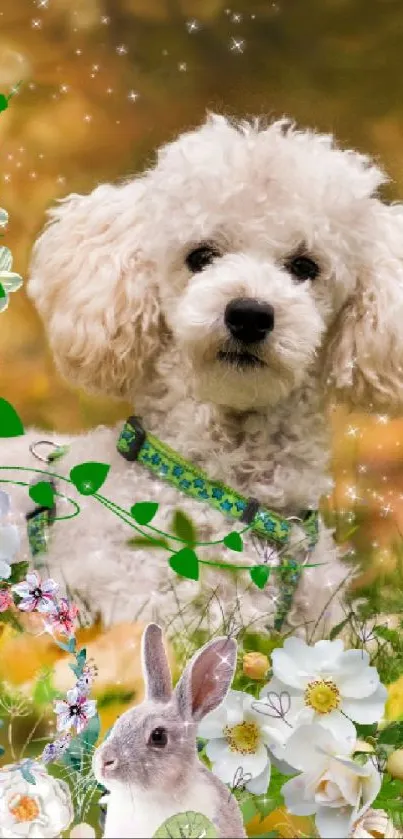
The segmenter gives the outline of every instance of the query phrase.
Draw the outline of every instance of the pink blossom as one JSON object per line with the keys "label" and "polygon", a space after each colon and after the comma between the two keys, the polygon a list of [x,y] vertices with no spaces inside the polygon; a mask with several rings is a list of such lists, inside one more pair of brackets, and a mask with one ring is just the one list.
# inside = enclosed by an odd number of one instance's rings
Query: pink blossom
{"label": "pink blossom", "polygon": [[32,571],[28,573],[25,581],[12,586],[12,591],[16,593],[22,600],[18,603],[18,608],[23,611],[38,611],[42,613],[46,613],[54,610],[54,602],[55,596],[58,590],[58,585],[53,579],[49,579],[42,582],[40,576],[37,571]]}
{"label": "pink blossom", "polygon": [[8,609],[13,603],[12,598],[8,589],[0,589],[0,612],[4,612],[8,610]]}
{"label": "pink blossom", "polygon": [[63,634],[72,637],[74,634],[74,629],[76,620],[79,612],[78,608],[74,603],[70,603],[66,598],[60,598],[54,605],[54,610],[47,614],[46,628],[50,631],[57,630]]}

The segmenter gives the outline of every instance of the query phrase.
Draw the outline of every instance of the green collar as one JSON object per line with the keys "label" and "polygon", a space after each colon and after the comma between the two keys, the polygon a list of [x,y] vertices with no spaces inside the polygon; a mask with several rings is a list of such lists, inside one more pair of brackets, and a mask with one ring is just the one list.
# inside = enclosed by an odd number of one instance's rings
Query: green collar
{"label": "green collar", "polygon": [[[139,418],[131,416],[125,423],[117,441],[117,450],[128,462],[136,461],[192,499],[207,503],[225,516],[248,525],[251,531],[281,550],[279,571],[280,581],[280,591],[273,621],[274,630],[280,631],[290,611],[303,567],[287,548],[290,538],[292,526],[296,521],[305,533],[307,550],[312,551],[318,541],[319,531],[319,516],[316,510],[303,511],[299,516],[288,519],[264,507],[255,499],[245,497],[221,482],[210,480],[206,473],[184,459],[172,449],[152,435],[146,433]],[[49,533],[56,514],[56,507],[49,509],[38,506],[26,516],[29,544],[35,568],[46,567]],[[46,460],[50,466],[52,461],[65,453],[66,447],[56,447],[55,451]]]}
{"label": "green collar", "polygon": [[131,416],[125,423],[117,442],[117,450],[128,462],[136,461],[186,495],[193,499],[207,503],[225,516],[249,525],[251,530],[264,539],[278,546],[285,546],[289,540],[294,521],[306,532],[308,549],[312,549],[317,544],[319,520],[318,512],[314,510],[303,511],[299,516],[290,520],[260,505],[258,501],[252,498],[247,498],[221,482],[211,480],[205,472],[187,461],[166,444],[144,430],[141,420],[135,416]]}

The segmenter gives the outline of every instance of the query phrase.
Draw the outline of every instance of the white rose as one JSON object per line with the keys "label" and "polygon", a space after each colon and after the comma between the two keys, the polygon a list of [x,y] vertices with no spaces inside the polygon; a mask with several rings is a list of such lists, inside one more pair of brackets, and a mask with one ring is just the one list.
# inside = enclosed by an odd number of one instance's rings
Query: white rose
{"label": "white rose", "polygon": [[320,724],[302,725],[290,736],[284,749],[284,760],[301,772],[282,786],[282,791],[287,809],[292,815],[314,815],[317,830],[322,839],[347,839],[357,821],[361,819],[377,796],[381,785],[381,778],[378,771],[370,760],[364,765],[360,765],[352,759],[355,728],[349,720],[330,716]]}
{"label": "white rose", "polygon": [[74,814],[69,787],[64,781],[53,779],[42,766],[36,763],[29,763],[29,772],[35,780],[35,784],[29,783],[24,777],[18,764],[3,767],[0,771],[0,839],[55,839],[71,824]]}

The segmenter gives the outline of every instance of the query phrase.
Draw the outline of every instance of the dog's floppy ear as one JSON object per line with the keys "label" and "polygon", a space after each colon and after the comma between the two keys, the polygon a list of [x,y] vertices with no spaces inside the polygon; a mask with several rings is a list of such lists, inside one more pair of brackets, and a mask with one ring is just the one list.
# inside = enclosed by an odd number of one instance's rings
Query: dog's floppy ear
{"label": "dog's floppy ear", "polygon": [[130,399],[146,375],[149,365],[158,352],[161,336],[161,325],[155,266],[143,250],[149,238],[144,229],[147,218],[147,184],[144,178],[120,185],[102,185],[86,196],[73,194],[62,200],[49,214],[49,221],[34,248],[28,292],[44,321],[55,360],[61,372],[73,382],[93,391]]}
{"label": "dog's floppy ear", "polygon": [[340,398],[354,408],[370,410],[386,410],[391,413],[400,413],[403,409],[403,205],[386,206],[376,199],[374,203],[375,222],[370,254],[364,252],[369,245],[361,244],[366,260],[358,270],[357,288],[340,313],[332,329],[326,349],[325,373],[328,386]]}

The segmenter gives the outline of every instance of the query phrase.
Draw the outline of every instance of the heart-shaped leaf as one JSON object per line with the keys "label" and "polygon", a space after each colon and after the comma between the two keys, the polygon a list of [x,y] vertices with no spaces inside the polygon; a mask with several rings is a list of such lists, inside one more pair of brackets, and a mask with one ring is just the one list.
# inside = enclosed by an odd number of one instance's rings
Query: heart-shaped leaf
{"label": "heart-shaped leaf", "polygon": [[51,509],[54,504],[54,490],[51,484],[47,481],[40,481],[29,488],[29,496],[38,505]]}
{"label": "heart-shaped leaf", "polygon": [[0,397],[0,437],[5,438],[20,436],[24,434],[24,428],[20,419],[17,413],[11,404],[4,399]]}
{"label": "heart-shaped leaf", "polygon": [[243,541],[239,533],[235,531],[231,531],[223,540],[225,546],[233,551],[239,552],[243,552]]}
{"label": "heart-shaped leaf", "polygon": [[264,589],[266,585],[270,575],[270,569],[266,566],[261,565],[259,566],[255,566],[250,569],[250,576],[255,585],[260,589]]}
{"label": "heart-shaped leaf", "polygon": [[213,823],[203,814],[193,811],[179,812],[166,820],[153,835],[153,839],[168,839],[168,837],[180,836],[184,839],[200,839],[201,836],[205,839],[216,839],[218,836],[217,830]]}
{"label": "heart-shaped leaf", "polygon": [[0,112],[5,111],[8,107],[8,99],[4,94],[0,94]]}
{"label": "heart-shaped leaf", "polygon": [[97,492],[103,484],[111,467],[108,464],[96,462],[86,462],[73,467],[70,473],[70,479],[82,495],[91,495]]}
{"label": "heart-shaped leaf", "polygon": [[196,531],[192,522],[181,510],[176,510],[172,522],[172,530],[175,535],[190,545],[195,544],[197,539]]}
{"label": "heart-shaped leaf", "polygon": [[131,514],[137,523],[141,525],[146,525],[151,522],[155,515],[158,509],[158,503],[154,502],[139,502],[134,505],[131,509]]}
{"label": "heart-shaped leaf", "polygon": [[183,577],[197,581],[199,578],[199,562],[196,554],[191,548],[185,548],[173,554],[169,560],[169,563],[172,569],[178,574]]}

